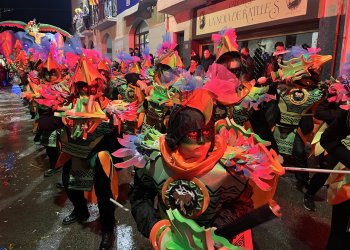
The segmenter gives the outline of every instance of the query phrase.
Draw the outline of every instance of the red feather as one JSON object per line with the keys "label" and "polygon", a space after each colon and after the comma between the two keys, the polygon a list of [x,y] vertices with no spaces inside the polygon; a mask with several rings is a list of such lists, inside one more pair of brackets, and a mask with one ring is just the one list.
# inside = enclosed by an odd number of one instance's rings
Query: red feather
{"label": "red feather", "polygon": [[7,60],[10,59],[10,56],[12,52],[15,42],[15,37],[12,31],[8,30],[1,33],[0,34],[0,52],[4,55]]}

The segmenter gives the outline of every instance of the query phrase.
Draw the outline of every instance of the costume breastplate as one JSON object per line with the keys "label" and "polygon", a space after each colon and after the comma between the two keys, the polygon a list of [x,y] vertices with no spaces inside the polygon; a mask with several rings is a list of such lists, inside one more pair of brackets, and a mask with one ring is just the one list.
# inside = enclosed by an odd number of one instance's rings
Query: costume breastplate
{"label": "costume breastplate", "polygon": [[137,173],[142,182],[147,186],[156,186],[158,193],[159,206],[163,218],[166,214],[165,211],[170,207],[173,209],[177,208],[185,217],[195,219],[195,221],[201,225],[207,225],[213,218],[218,210],[225,201],[230,200],[238,199],[247,186],[247,180],[237,175],[230,175],[220,163],[217,163],[211,171],[202,176],[190,180],[171,178],[176,175],[166,166],[161,157],[158,157],[155,162],[148,164],[142,169],[138,169]]}
{"label": "costume breastplate", "polygon": [[119,93],[122,97],[122,99],[128,102],[133,102],[134,100],[134,89],[130,88],[127,84],[122,84],[118,86],[117,85],[117,89]]}
{"label": "costume breastplate", "polygon": [[101,136],[92,141],[76,140],[70,140],[68,137],[67,132],[63,129],[61,132],[61,137],[60,135],[62,146],[62,152],[68,153],[71,156],[80,158],[87,159],[93,149],[103,137],[104,136]]}
{"label": "costume breastplate", "polygon": [[76,157],[83,158],[87,158],[96,145],[100,142],[104,135],[110,133],[114,130],[113,129],[108,123],[102,122],[93,133],[88,136],[86,140],[80,139],[82,138],[73,139],[69,138],[69,136],[66,130],[66,128],[61,130],[62,151]]}
{"label": "costume breastplate", "polygon": [[323,96],[323,92],[318,89],[309,90],[303,89],[293,88],[287,93],[289,94],[281,95],[280,97],[278,105],[281,112],[281,116],[280,123],[288,125],[298,126],[300,120],[305,113],[311,109],[313,105],[320,100]]}
{"label": "costume breastplate", "polygon": [[249,120],[253,112],[253,110],[252,109],[248,109],[244,108],[240,105],[238,105],[233,107],[233,118],[236,123],[242,126],[246,122]]}
{"label": "costume breastplate", "polygon": [[145,124],[149,125],[149,126],[153,127],[159,131],[162,131],[163,129],[164,124],[164,120],[166,113],[168,110],[168,108],[166,107],[161,107],[149,102],[148,105],[146,112]]}

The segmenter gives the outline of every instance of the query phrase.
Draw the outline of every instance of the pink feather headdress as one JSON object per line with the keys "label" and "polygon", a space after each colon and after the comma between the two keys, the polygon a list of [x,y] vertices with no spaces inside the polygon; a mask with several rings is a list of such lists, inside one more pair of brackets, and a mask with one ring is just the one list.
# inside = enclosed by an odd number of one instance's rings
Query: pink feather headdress
{"label": "pink feather headdress", "polygon": [[216,34],[212,34],[212,40],[214,43],[214,49],[216,56],[217,54],[217,59],[222,55],[226,53],[227,52],[237,52],[238,50],[238,45],[236,40],[237,38],[236,32],[234,28],[230,28],[228,29],[224,29],[220,31],[220,32]]}

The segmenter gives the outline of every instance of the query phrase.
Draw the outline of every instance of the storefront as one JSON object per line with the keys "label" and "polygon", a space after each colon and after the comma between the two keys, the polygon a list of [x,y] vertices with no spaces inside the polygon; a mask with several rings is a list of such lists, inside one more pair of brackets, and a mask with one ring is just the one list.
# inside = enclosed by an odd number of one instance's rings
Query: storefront
{"label": "storefront", "polygon": [[275,42],[282,41],[288,47],[295,45],[307,44],[312,47],[317,47],[317,42],[319,25],[318,12],[319,0],[273,0],[269,1],[263,0],[232,0],[220,2],[212,5],[197,8],[193,10],[193,35],[192,39],[193,47],[197,47],[200,55],[205,48],[213,49],[211,39],[211,35],[225,28],[230,27],[236,28],[237,38],[240,46],[247,46],[252,53],[258,48],[268,53],[273,53]]}

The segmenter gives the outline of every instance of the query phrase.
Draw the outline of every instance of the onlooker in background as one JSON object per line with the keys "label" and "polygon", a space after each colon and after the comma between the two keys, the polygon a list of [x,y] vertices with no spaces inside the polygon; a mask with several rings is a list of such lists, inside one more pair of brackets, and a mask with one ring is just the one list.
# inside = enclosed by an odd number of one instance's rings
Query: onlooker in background
{"label": "onlooker in background", "polygon": [[134,53],[134,55],[141,58],[141,54],[139,50],[140,49],[136,47],[134,50],[135,55]]}
{"label": "onlooker in background", "polygon": [[249,53],[249,49],[247,47],[243,47],[240,52],[241,52],[242,74],[243,72],[244,78],[243,80],[248,81],[252,80],[254,76],[254,61],[250,55]]}
{"label": "onlooker in background", "polygon": [[196,55],[191,57],[190,66],[189,65],[188,71],[189,71],[191,75],[202,75],[202,73],[204,74],[203,66],[199,65],[199,60],[200,62],[199,56]]}
{"label": "onlooker in background", "polygon": [[[275,52],[271,55],[270,60],[271,61],[267,64],[266,69],[265,75],[267,78],[271,77],[271,72],[273,71],[277,71],[279,68],[279,64],[283,64],[283,57],[284,53],[283,53],[285,50],[284,43],[279,41],[275,43]],[[272,100],[265,104],[265,105],[263,109],[265,113],[266,118],[271,129],[275,124],[276,124],[278,115],[275,115],[280,112],[278,106],[278,101],[276,100]],[[270,84],[270,88],[269,89],[268,94],[275,95],[278,100],[278,96],[277,87],[278,83],[272,83],[274,84]]]}
{"label": "onlooker in background", "polygon": [[276,42],[274,48],[275,46],[275,50],[274,52],[271,56],[270,62],[268,64],[266,70],[266,77],[269,77],[272,71],[276,71],[279,69],[279,65],[278,64],[283,62],[283,53],[281,52],[285,51],[285,47],[283,42],[279,41],[280,42]]}
{"label": "onlooker in background", "polygon": [[153,66],[154,64],[155,58],[153,54],[149,54],[151,58],[151,62]]}
{"label": "onlooker in background", "polygon": [[135,53],[133,48],[129,48],[129,53],[131,56],[135,56]]}
{"label": "onlooker in background", "polygon": [[119,64],[115,59],[112,64],[112,71],[117,71],[118,70]]}
{"label": "onlooker in background", "polygon": [[205,72],[207,71],[209,67],[215,60],[214,56],[212,55],[208,49],[207,49],[205,50],[204,50],[200,65],[204,68]]}
{"label": "onlooker in background", "polygon": [[265,69],[265,64],[262,53],[262,49],[261,48],[257,48],[254,52],[254,55],[252,59],[253,59],[254,63],[254,78],[257,79],[258,79],[264,75]]}
{"label": "onlooker in background", "polygon": [[311,48],[308,44],[304,43],[303,45],[302,43],[302,48],[306,50],[309,50],[307,49]]}

